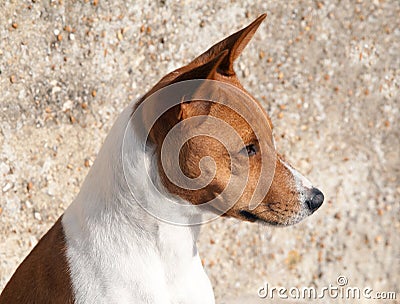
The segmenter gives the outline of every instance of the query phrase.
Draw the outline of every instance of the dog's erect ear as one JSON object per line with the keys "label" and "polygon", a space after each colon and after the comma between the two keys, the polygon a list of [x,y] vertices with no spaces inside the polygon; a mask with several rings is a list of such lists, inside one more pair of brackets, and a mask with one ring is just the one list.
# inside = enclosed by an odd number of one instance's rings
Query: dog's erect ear
{"label": "dog's erect ear", "polygon": [[[226,76],[234,76],[235,74],[233,67],[234,60],[239,57],[239,56],[253,36],[261,23],[266,18],[267,14],[262,14],[254,21],[251,24],[214,45],[187,65],[184,66],[168,74],[161,79],[148,93],[144,95],[139,103],[156,91],[164,87],[182,80],[195,79],[195,75],[198,79],[210,79],[215,78],[213,74],[219,73],[218,74]],[[217,58],[222,59],[221,61],[216,60],[218,64],[213,60]],[[225,50],[228,51],[226,55],[223,54]],[[223,58],[220,56],[226,56]]]}
{"label": "dog's erect ear", "polygon": [[[225,59],[229,53],[229,50],[225,50],[213,58],[208,62],[184,73],[175,79],[175,82],[198,79],[216,79],[216,75],[221,64]],[[180,109],[179,115],[178,119],[181,120],[198,115],[207,115],[210,109],[211,103],[209,102],[195,100],[188,102],[184,102],[179,105]],[[198,92],[202,90],[208,90],[212,89],[212,85],[208,83],[203,84],[199,81],[199,87],[195,90]],[[203,92],[203,96],[211,96],[211,92]],[[196,92],[193,96],[194,99],[196,99]]]}
{"label": "dog's erect ear", "polygon": [[[154,93],[161,89],[173,84],[187,80],[202,79],[208,79],[221,80],[221,75],[230,77],[231,82],[238,83],[233,67],[234,61],[241,53],[255,33],[262,21],[267,17],[264,13],[249,25],[241,30],[231,35],[213,46],[208,50],[190,63],[170,73],[164,77],[147,93],[136,103],[135,109]],[[199,115],[206,115],[210,108],[210,102],[198,101],[184,102],[169,109],[155,122],[153,126],[149,126],[150,118],[157,112],[156,107],[166,108],[162,105],[169,102],[166,100],[157,100],[142,108],[143,124],[146,130],[151,129],[149,136],[152,141],[156,143],[160,143],[172,127],[180,121],[188,117]],[[212,89],[209,85],[201,86],[194,90],[200,92],[205,88],[208,95]]]}
{"label": "dog's erect ear", "polygon": [[241,30],[231,35],[213,46],[204,53],[196,58],[192,63],[195,65],[201,64],[208,61],[214,57],[219,55],[223,50],[228,50],[228,54],[221,63],[218,68],[218,72],[226,76],[231,76],[235,74],[233,67],[233,62],[237,59],[253,36],[257,30],[259,26],[266,17],[266,14],[262,14],[254,21],[249,25]]}
{"label": "dog's erect ear", "polygon": [[[150,129],[149,138],[155,143],[161,143],[169,131],[179,122],[189,117],[200,115],[208,115],[212,103],[195,98],[201,90],[209,90],[213,87],[209,85],[205,85],[205,82],[200,81],[188,84],[190,95],[185,95],[183,91],[177,104],[175,99],[180,95],[172,92],[173,98],[163,98],[154,100],[151,102],[145,102],[141,109],[143,117],[143,123],[148,130]],[[228,50],[225,50],[207,62],[203,64],[185,71],[168,83],[168,85],[190,80],[215,79],[218,67],[228,54]],[[152,127],[149,124],[152,119],[152,115],[157,112],[155,107],[163,109],[167,109],[157,120]],[[208,96],[212,93],[207,91],[202,94]]]}
{"label": "dog's erect ear", "polygon": [[184,72],[174,79],[174,83],[187,80],[200,79],[215,79],[215,76],[223,62],[224,62],[229,54],[229,50],[222,50],[221,52],[212,58],[211,58],[206,62],[198,66],[196,66]]}

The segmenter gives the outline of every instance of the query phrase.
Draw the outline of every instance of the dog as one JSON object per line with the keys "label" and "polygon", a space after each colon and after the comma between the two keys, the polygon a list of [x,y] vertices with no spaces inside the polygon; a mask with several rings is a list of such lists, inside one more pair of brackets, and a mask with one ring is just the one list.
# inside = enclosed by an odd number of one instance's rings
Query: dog
{"label": "dog", "polygon": [[[279,155],[275,153],[271,121],[259,103],[241,85],[232,66],[267,15],[263,14],[246,27],[219,42],[188,64],[166,75],[145,95],[122,112],[113,127],[87,176],[77,197],[17,269],[0,296],[0,304],[21,303],[124,303],[147,304],[176,303],[206,304],[215,302],[212,286],[204,270],[196,248],[196,240],[203,213],[233,217],[242,220],[276,226],[285,226],[295,224],[315,212],[323,203],[324,195]],[[172,97],[181,99],[157,115],[153,114]],[[167,171],[177,167],[184,175],[176,181]],[[178,182],[185,179],[196,182],[194,188],[186,189]],[[228,96],[231,105],[215,102],[219,96]],[[163,150],[169,140],[169,148],[179,147],[176,155]],[[193,88],[186,93],[181,83]],[[221,195],[227,187],[232,193]],[[170,141],[169,133],[178,135]],[[218,140],[218,136],[224,137],[225,143]],[[173,157],[177,163],[168,165]],[[236,135],[224,134],[233,130]],[[198,185],[206,180],[207,185]],[[194,129],[200,133],[193,135]],[[196,84],[194,80],[203,81]],[[240,165],[233,164],[237,160]]]}

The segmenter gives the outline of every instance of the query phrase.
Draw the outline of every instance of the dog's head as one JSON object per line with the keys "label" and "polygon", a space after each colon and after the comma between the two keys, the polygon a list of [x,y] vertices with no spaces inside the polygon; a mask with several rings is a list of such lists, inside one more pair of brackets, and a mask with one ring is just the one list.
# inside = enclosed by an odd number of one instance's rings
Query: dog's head
{"label": "dog's head", "polygon": [[[142,98],[141,102],[159,90],[175,84],[197,79],[209,80],[211,84],[200,83],[195,92],[204,97],[204,92],[213,98],[198,97],[187,100],[182,96],[182,101],[162,113],[149,130],[149,140],[155,148],[159,173],[164,187],[171,193],[195,205],[202,205],[212,201],[210,208],[219,211],[224,215],[253,222],[257,221],[279,226],[294,224],[311,214],[321,206],[324,196],[319,190],[313,187],[309,181],[286,162],[275,151],[271,120],[256,99],[246,92],[240,83],[232,66],[267,15],[262,15],[248,26],[218,43],[187,65],[167,75]],[[175,182],[168,173],[163,158],[174,158],[163,146],[172,133],[175,140],[168,140],[170,146],[175,144],[178,148],[176,165],[185,178],[196,182],[207,181],[203,186],[190,188]],[[221,97],[229,102],[218,102]],[[251,200],[258,203],[254,205],[250,204]]]}

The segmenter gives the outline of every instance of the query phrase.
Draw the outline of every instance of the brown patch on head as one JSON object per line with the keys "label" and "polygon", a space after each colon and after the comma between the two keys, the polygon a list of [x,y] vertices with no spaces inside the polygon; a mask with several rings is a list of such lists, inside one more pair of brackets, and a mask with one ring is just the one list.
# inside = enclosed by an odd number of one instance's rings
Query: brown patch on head
{"label": "brown patch on head", "polygon": [[[248,205],[249,200],[250,200],[260,173],[260,154],[256,154],[250,158],[248,156],[246,146],[254,145],[255,149],[259,151],[260,145],[254,131],[247,121],[238,113],[227,106],[218,103],[200,102],[190,103],[192,117],[185,114],[186,119],[196,116],[206,114],[200,110],[196,112],[192,106],[194,106],[199,109],[204,109],[207,104],[208,108],[206,121],[210,117],[218,119],[231,126],[240,138],[241,142],[237,142],[233,139],[230,130],[220,128],[216,123],[215,127],[218,128],[218,136],[215,136],[215,130],[209,130],[209,124],[206,122],[197,126],[194,131],[192,126],[183,121],[181,131],[183,133],[203,134],[208,132],[213,135],[202,135],[194,136],[184,143],[180,152],[180,168],[185,175],[190,178],[197,178],[202,174],[213,174],[213,179],[207,186],[198,190],[189,190],[178,187],[168,179],[164,178],[164,182],[169,191],[196,205],[207,202],[221,194],[227,187],[232,175],[246,174],[248,172],[240,172],[241,168],[248,162],[249,168],[247,187],[243,192],[242,200]],[[211,169],[207,173],[207,166],[202,173],[199,165],[201,160],[209,156],[215,162],[215,173]],[[229,196],[220,197],[219,203],[214,206],[216,209],[223,210],[226,205],[230,203],[233,193],[225,193]],[[268,145],[272,145],[272,135],[269,139]],[[161,176],[165,177],[163,171]],[[241,195],[237,193],[239,199]]]}
{"label": "brown patch on head", "polygon": [[[159,172],[163,184],[168,191],[195,205],[200,205],[215,199],[212,207],[221,211],[234,200],[234,205],[223,214],[244,220],[253,221],[257,220],[276,225],[285,225],[293,223],[304,217],[304,202],[300,202],[300,197],[293,174],[276,158],[273,141],[271,120],[258,102],[252,96],[247,100],[238,100],[234,95],[229,102],[235,105],[234,109],[227,105],[215,102],[197,99],[179,104],[166,111],[151,127],[149,138],[157,151]],[[162,88],[171,84],[191,79],[209,79],[227,83],[247,93],[240,83],[233,69],[233,63],[243,50],[266,15],[262,15],[247,27],[216,44],[189,64],[167,75],[147,94],[139,101],[142,102],[153,93]],[[167,134],[178,125],[176,137],[184,137],[195,130],[199,135],[191,137],[181,147],[179,153],[179,168],[186,177],[193,180],[200,179],[204,175],[212,178],[206,186],[191,190],[176,184],[170,179],[164,170],[161,159],[161,150]],[[243,187],[236,186],[236,193],[226,195],[224,191],[228,186],[232,176],[241,177],[244,162],[248,162],[248,172],[246,171],[246,181]],[[267,157],[267,165],[272,165],[272,169],[268,172],[273,178],[269,188],[266,188],[264,194],[257,193],[257,184],[266,176],[261,176],[263,163]],[[242,141],[240,145],[215,123],[210,123],[211,118],[218,119],[231,126]],[[260,108],[249,121],[244,113],[249,101]],[[215,137],[207,134],[219,132],[222,137],[228,138],[229,148]],[[249,202],[255,197],[261,202],[254,209],[249,207]],[[191,118],[203,117],[194,124],[190,124]],[[262,138],[258,137],[255,128],[263,133]],[[146,125],[146,112],[142,117]],[[213,93],[220,94],[218,87]],[[226,90],[222,94],[230,95]],[[201,85],[197,91],[203,90]],[[205,165],[201,162],[206,159]],[[150,107],[149,112],[153,111]]]}

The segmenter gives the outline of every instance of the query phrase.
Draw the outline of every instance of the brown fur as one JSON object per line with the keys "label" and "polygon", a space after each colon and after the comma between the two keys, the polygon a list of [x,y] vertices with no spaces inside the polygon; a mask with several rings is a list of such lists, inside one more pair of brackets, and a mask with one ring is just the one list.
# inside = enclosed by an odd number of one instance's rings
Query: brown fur
{"label": "brown fur", "polygon": [[[188,118],[200,115],[207,115],[221,119],[231,125],[235,129],[246,144],[263,145],[269,151],[273,151],[272,127],[271,120],[263,109],[262,114],[269,126],[257,126],[263,128],[269,132],[263,142],[259,142],[252,128],[258,121],[253,121],[251,126],[238,113],[223,105],[205,101],[193,101],[184,103],[174,107],[162,115],[154,125],[150,133],[150,139],[157,145],[158,153],[159,172],[165,186],[169,191],[196,205],[207,202],[221,194],[225,188],[232,173],[231,160],[225,147],[215,139],[208,136],[197,136],[187,141],[183,146],[180,152],[180,166],[183,173],[190,178],[197,178],[200,174],[199,161],[206,156],[210,156],[216,164],[216,173],[212,181],[204,188],[197,190],[189,190],[178,187],[168,179],[161,164],[160,151],[164,138],[174,126]],[[249,179],[241,196],[234,206],[224,214],[242,219],[251,221],[260,220],[273,225],[286,225],[293,216],[300,211],[299,194],[296,189],[294,179],[287,168],[278,160],[276,164],[275,172],[271,186],[266,196],[261,199],[262,203],[255,209],[251,211],[252,217],[244,217],[242,211],[250,212],[248,205],[256,187],[261,171],[261,158],[258,154],[249,157],[250,167]],[[231,84],[245,92],[233,69],[233,64],[249,41],[266,15],[262,15],[250,25],[218,43],[187,65],[165,76],[142,100],[156,91],[171,84],[190,79],[207,79],[216,80]],[[229,198],[222,198],[213,207],[221,210]],[[270,152],[270,163],[274,161],[275,154]],[[191,131],[183,126],[180,132],[187,132]],[[262,109],[260,103],[253,98],[254,102]],[[236,101],[239,106],[242,100]]]}
{"label": "brown fur", "polygon": [[66,246],[64,233],[60,217],[51,229],[47,232],[36,246],[17,269],[12,278],[8,283],[0,296],[0,304],[40,304],[53,303],[66,304],[73,303],[73,297],[71,281],[70,281],[68,264],[66,256]]}

